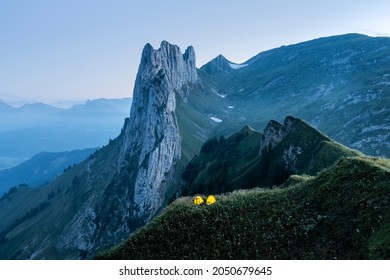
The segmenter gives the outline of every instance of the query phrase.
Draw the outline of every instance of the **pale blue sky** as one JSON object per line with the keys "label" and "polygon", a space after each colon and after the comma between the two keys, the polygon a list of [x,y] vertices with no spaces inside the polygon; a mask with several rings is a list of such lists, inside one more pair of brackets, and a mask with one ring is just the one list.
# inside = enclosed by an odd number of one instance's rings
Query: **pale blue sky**
{"label": "pale blue sky", "polygon": [[262,51],[281,46],[325,36],[347,33],[361,33],[374,36],[390,36],[390,1],[330,0],[311,1],[265,0],[220,1],[216,0],[179,1],[175,0],[153,1],[114,0],[110,1],[90,0],[31,0],[0,0],[0,99],[13,103],[23,101],[33,102],[41,101],[50,103],[69,100],[83,100],[97,98],[118,98],[131,96],[142,49],[148,41],[157,49],[161,41],[166,40],[181,47],[182,51],[189,45],[195,46],[198,68],[219,54],[225,55],[229,60],[240,63]]}

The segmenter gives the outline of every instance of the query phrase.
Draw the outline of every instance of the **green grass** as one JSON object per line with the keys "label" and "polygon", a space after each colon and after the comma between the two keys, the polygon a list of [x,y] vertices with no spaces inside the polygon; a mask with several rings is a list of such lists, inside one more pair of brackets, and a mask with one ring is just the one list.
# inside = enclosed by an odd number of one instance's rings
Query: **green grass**
{"label": "green grass", "polygon": [[219,193],[227,191],[226,187],[229,182],[235,179],[235,173],[247,168],[258,156],[261,133],[255,131],[246,125],[243,129],[227,138],[222,137],[218,139],[215,138],[208,141],[203,145],[199,155],[192,160],[184,172],[182,178],[187,184],[182,192],[192,194],[198,192],[210,192]]}
{"label": "green grass", "polygon": [[192,197],[180,198],[165,209],[161,214],[119,246],[110,251],[99,254],[97,259],[390,259],[390,181],[389,160],[363,157],[342,158],[334,165],[313,178],[306,178],[287,188],[270,190],[258,189],[236,191],[232,193],[217,196],[217,202],[210,206],[196,206],[192,204]]}
{"label": "green grass", "polygon": [[[352,156],[363,156],[360,152],[348,148],[334,141],[302,120],[292,117],[287,117],[293,124],[293,128],[280,143],[271,149],[263,152],[259,156],[259,148],[262,134],[251,129],[247,126],[240,131],[223,141],[211,140],[215,142],[209,152],[204,152],[202,147],[200,154],[191,161],[185,170],[182,177],[185,186],[183,190],[183,195],[199,193],[220,193],[240,189],[246,189],[256,187],[269,187],[282,184],[290,175],[299,174],[315,175],[323,169],[332,165],[340,158]],[[209,140],[203,147],[210,144]]]}

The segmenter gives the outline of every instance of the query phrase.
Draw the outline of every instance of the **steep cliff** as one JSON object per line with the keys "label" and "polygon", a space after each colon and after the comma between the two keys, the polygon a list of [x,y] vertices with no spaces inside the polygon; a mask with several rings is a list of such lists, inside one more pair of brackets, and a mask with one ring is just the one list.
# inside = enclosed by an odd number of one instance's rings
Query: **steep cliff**
{"label": "steep cliff", "polygon": [[[144,48],[135,84],[131,112],[119,136],[78,166],[70,169],[54,182],[36,191],[26,188],[20,189],[0,201],[0,218],[3,222],[0,226],[0,258],[22,259],[29,258],[35,259],[46,258],[52,259],[87,258],[94,255],[97,250],[114,246],[138,228],[143,226],[163,208],[176,194],[181,172],[187,162],[201,147],[217,124],[209,116],[219,116],[225,111],[216,95],[211,92],[207,83],[200,81],[195,66],[195,54],[193,48],[189,46],[183,55],[178,46],[172,45],[164,41],[156,51],[149,43]],[[22,202],[29,198],[27,203]]]}
{"label": "steep cliff", "polygon": [[151,45],[147,44],[144,49],[135,84],[133,98],[133,104],[130,115],[131,122],[124,128],[124,137],[118,163],[118,174],[106,190],[104,194],[104,200],[108,202],[100,206],[96,220],[98,221],[95,241],[102,246],[106,246],[114,240],[120,241],[136,228],[144,224],[152,218],[175,192],[174,187],[176,170],[181,156],[181,145],[182,141],[176,114],[176,99],[178,95],[182,100],[188,93],[188,89],[198,80],[195,65],[195,55],[192,47],[188,47],[183,55],[179,48],[164,41],[158,50],[153,49]]}

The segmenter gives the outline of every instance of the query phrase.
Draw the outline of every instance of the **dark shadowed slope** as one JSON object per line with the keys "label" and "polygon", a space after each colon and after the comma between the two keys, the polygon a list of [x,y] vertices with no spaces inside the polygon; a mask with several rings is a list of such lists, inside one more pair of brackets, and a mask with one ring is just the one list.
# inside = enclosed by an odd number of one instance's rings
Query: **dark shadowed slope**
{"label": "dark shadowed slope", "polygon": [[314,178],[306,179],[299,183],[284,189],[266,190],[262,189],[244,190],[225,195],[217,196],[217,202],[209,206],[195,206],[189,197],[181,198],[173,203],[144,228],[132,235],[126,242],[109,252],[99,255],[98,259],[390,259],[390,160],[362,157],[341,159],[336,165],[327,169]]}

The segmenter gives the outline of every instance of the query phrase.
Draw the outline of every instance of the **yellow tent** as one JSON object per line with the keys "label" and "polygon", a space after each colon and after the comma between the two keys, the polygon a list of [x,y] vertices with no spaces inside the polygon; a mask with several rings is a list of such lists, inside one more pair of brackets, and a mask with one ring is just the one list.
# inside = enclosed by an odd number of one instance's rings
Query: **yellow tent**
{"label": "yellow tent", "polygon": [[196,205],[200,205],[204,204],[204,201],[202,197],[200,196],[196,196],[194,199],[194,204]]}
{"label": "yellow tent", "polygon": [[216,201],[216,199],[214,195],[209,195],[206,201],[206,204],[209,205],[214,204]]}

